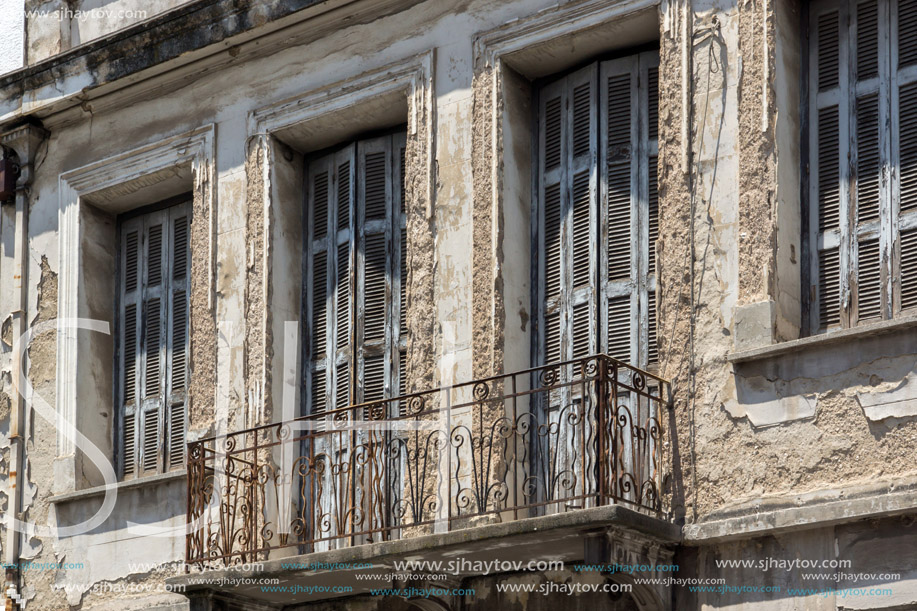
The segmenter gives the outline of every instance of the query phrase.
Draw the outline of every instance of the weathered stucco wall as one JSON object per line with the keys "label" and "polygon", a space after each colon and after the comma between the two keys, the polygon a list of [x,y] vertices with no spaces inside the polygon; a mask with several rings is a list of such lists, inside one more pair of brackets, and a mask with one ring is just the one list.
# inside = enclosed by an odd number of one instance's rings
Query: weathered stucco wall
{"label": "weathered stucco wall", "polygon": [[[454,5],[431,0],[375,21],[298,33],[300,43],[266,56],[251,47],[227,51],[223,66],[183,82],[142,82],[112,94],[98,105],[44,117],[51,136],[30,192],[29,324],[54,319],[58,307],[60,173],[211,123],[216,125],[215,165],[196,169],[192,250],[203,254],[192,263],[191,363],[192,439],[252,423],[250,396],[264,397],[263,419],[276,419],[275,360],[282,356],[272,298],[284,291],[283,273],[276,273],[268,232],[280,216],[265,208],[265,139],[249,132],[251,112],[396,61],[433,50],[433,100],[411,110],[410,121],[421,127],[409,137],[407,151],[409,391],[471,380],[529,360],[519,349],[531,328],[527,303],[520,303],[519,259],[531,250],[527,232],[508,225],[500,161],[521,133],[500,131],[507,102],[496,96],[493,66],[475,55],[474,36],[549,8],[550,0],[471,0]],[[855,338],[732,362],[734,351],[794,338],[800,290],[793,213],[800,161],[792,140],[792,87],[792,45],[779,45],[800,35],[790,2],[698,2],[665,2],[659,13],[660,82],[659,153],[658,329],[661,375],[672,381],[675,403],[666,425],[672,436],[672,492],[677,516],[692,522],[752,509],[759,499],[914,473],[917,451],[915,331]],[[184,540],[152,545],[120,533],[93,533],[94,539],[63,541],[25,537],[23,557],[43,561],[86,559],[85,570],[27,573],[23,580],[37,609],[94,609],[116,604],[117,593],[88,592],[92,583],[160,582],[176,568],[128,570],[126,559],[152,557],[151,563],[179,561]],[[51,502],[56,430],[36,417],[28,424],[26,518],[39,522],[86,514],[96,501]],[[184,508],[166,503],[181,491],[183,479],[126,492],[117,518],[173,526]],[[37,393],[54,403],[56,350],[52,333],[37,339],[32,347],[30,377]],[[10,367],[9,323],[4,321],[0,384],[0,452],[9,453]],[[53,28],[36,27],[29,58],[56,53]],[[8,266],[13,219],[6,205],[0,212],[2,264]],[[737,544],[702,552],[697,566],[707,566],[710,555],[761,553]],[[136,608],[180,599],[163,592],[130,602]],[[5,467],[0,466],[0,508],[8,495]],[[215,209],[202,196],[206,183],[216,190]],[[280,196],[270,206],[302,206]],[[2,286],[0,301],[5,304],[12,286]],[[83,584],[66,595],[61,586]],[[505,298],[511,283],[515,302]]]}
{"label": "weathered stucco wall", "polygon": [[[812,490],[914,472],[914,440],[917,424],[903,402],[911,400],[914,371],[913,334],[856,337],[826,345],[816,342],[799,351],[733,363],[727,359],[735,351],[791,339],[792,324],[778,331],[778,316],[791,320],[793,312],[773,306],[776,300],[799,308],[779,295],[800,283],[799,267],[788,254],[798,243],[785,237],[800,225],[793,194],[799,184],[777,185],[778,167],[799,167],[799,149],[789,146],[776,124],[782,119],[792,125],[796,117],[777,113],[789,103],[775,95],[774,85],[792,87],[800,72],[775,71],[779,36],[785,41],[799,35],[798,9],[791,3],[748,3],[729,6],[694,4],[692,188],[687,197],[687,217],[685,201],[668,199],[672,185],[661,177],[662,240],[660,267],[663,276],[660,318],[664,369],[675,382],[679,428],[689,520],[702,518],[725,506],[748,504],[757,497]],[[693,231],[693,277],[677,277],[686,257],[666,229]],[[679,317],[669,310],[679,304],[668,292],[688,281],[690,305]],[[689,346],[687,358],[672,354],[672,347]],[[799,174],[788,169],[779,176],[791,178]],[[793,57],[794,49],[783,49],[781,57]],[[674,132],[663,122],[660,134]],[[667,156],[676,152],[664,144]]]}

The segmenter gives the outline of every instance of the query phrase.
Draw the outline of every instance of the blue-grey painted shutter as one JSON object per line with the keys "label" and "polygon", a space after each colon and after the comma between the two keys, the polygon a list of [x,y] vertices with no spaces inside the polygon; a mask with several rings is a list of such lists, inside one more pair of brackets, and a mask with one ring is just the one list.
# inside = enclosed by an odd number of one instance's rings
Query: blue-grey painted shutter
{"label": "blue-grey painted shutter", "polygon": [[307,312],[306,339],[304,343],[308,351],[307,384],[304,393],[307,398],[307,414],[317,414],[326,411],[329,403],[333,365],[329,363],[331,325],[329,325],[331,315],[329,266],[334,264],[335,249],[329,236],[334,217],[332,209],[333,155],[309,163],[306,211],[308,228],[306,274],[305,284],[307,293],[306,304]]}
{"label": "blue-grey painted shutter", "polygon": [[[397,323],[393,329],[393,344],[397,357],[397,380],[394,387],[400,397],[408,393],[407,366],[407,274],[406,180],[406,133],[393,136],[394,161],[397,165],[397,170],[394,174],[398,182],[393,192],[397,200],[392,226],[393,234],[391,241],[397,252],[393,259],[398,261],[397,272],[392,279],[393,292],[398,294],[397,306],[397,314],[392,317]],[[398,407],[399,415],[404,416],[407,412],[407,403],[403,400]]]}
{"label": "blue-grey painted shutter", "polygon": [[602,309],[604,316],[604,350],[611,356],[642,367],[657,360],[655,243],[658,238],[658,194],[657,179],[658,137],[658,53],[648,52],[602,63],[600,72],[601,159],[602,184],[601,229],[605,239],[605,256],[601,272]]}
{"label": "blue-grey painted shutter", "polygon": [[357,402],[363,403],[386,398],[392,392],[391,379],[397,372],[397,364],[392,363],[392,356],[393,296],[390,280],[394,275],[393,255],[395,251],[393,241],[393,202],[396,198],[394,172],[397,167],[394,157],[390,136],[360,142],[358,146],[358,226],[357,320],[359,339],[357,358]]}
{"label": "blue-grey painted shutter", "polygon": [[182,467],[185,460],[185,437],[187,413],[188,359],[189,338],[188,332],[190,282],[190,210],[188,205],[176,207],[170,210],[171,238],[171,269],[169,337],[168,386],[168,467],[172,469]]}
{"label": "blue-grey painted shutter", "polygon": [[892,234],[894,248],[892,274],[897,282],[894,288],[895,306],[893,314],[904,312],[911,314],[917,312],[917,68],[917,0],[897,0],[897,13],[892,15],[893,41],[897,42],[897,53],[892,54],[892,69],[896,75],[892,88],[892,106],[893,128],[896,132],[893,136],[893,160],[899,171],[893,177],[894,187],[897,191],[896,205],[892,210],[894,224]]}
{"label": "blue-grey painted shutter", "polygon": [[846,189],[842,188],[848,181],[847,152],[849,148],[849,98],[846,94],[848,79],[847,7],[837,7],[829,3],[813,4],[811,10],[813,29],[810,38],[811,49],[810,90],[810,179],[813,216],[809,237],[812,252],[813,302],[818,305],[813,309],[812,328],[827,329],[841,324],[842,302],[847,285],[847,276],[841,271],[847,268],[848,254],[844,233],[848,225]]}
{"label": "blue-grey painted shutter", "polygon": [[183,467],[184,463],[185,435],[187,414],[189,273],[190,202],[134,217],[120,223],[121,247],[119,313],[119,366],[121,411],[119,443],[122,475],[127,478]]}
{"label": "blue-grey painted shutter", "polygon": [[121,289],[119,331],[120,396],[122,413],[120,447],[122,473],[125,478],[134,476],[137,468],[137,422],[139,414],[141,351],[139,342],[141,297],[143,265],[140,251],[143,238],[143,229],[142,218],[123,223],[121,230]]}

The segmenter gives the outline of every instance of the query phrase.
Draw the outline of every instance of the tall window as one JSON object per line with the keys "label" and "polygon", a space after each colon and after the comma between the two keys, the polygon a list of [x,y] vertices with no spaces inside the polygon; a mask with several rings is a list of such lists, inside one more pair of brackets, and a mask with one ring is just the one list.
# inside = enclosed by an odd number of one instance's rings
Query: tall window
{"label": "tall window", "polygon": [[121,471],[125,478],[162,472],[182,467],[184,463],[188,369],[189,247],[190,203],[184,203],[119,220],[120,255],[118,321],[119,398],[121,403],[120,444]]}
{"label": "tall window", "polygon": [[536,224],[539,277],[540,347],[543,362],[550,363],[575,358],[599,351],[641,367],[657,360],[655,303],[656,283],[654,247],[658,232],[657,198],[658,106],[658,53],[651,52],[593,64],[541,88],[539,99],[539,207]]}
{"label": "tall window", "polygon": [[308,390],[308,411],[314,413],[404,394],[405,367],[405,261],[404,167],[405,133],[400,133],[354,143],[312,161],[308,166],[306,282]]}
{"label": "tall window", "polygon": [[869,0],[862,2],[832,0],[813,2],[810,9],[809,136],[810,209],[809,238],[813,284],[810,326],[814,330],[853,326],[861,323],[892,318],[917,307],[917,0]]}

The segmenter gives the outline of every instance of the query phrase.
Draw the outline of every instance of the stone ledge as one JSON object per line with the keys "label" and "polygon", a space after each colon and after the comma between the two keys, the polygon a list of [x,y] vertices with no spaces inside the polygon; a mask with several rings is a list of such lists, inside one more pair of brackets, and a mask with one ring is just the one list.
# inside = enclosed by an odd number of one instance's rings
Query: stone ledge
{"label": "stone ledge", "polygon": [[713,519],[694,524],[685,525],[683,529],[683,544],[695,546],[825,527],[867,519],[884,518],[917,513],[917,479],[901,479],[877,484],[869,484],[853,487],[821,490],[793,496],[766,498],[744,503],[740,506],[721,512]]}
{"label": "stone ledge", "polygon": [[[119,481],[114,488],[117,493],[136,488],[149,487],[186,479],[187,475],[186,469],[123,481]],[[50,503],[57,504],[71,502],[104,495],[109,486],[103,485],[57,495],[50,497]]]}
{"label": "stone ledge", "polygon": [[862,338],[898,332],[912,328],[917,327],[917,314],[906,317],[878,322],[847,329],[843,329],[763,347],[735,352],[727,355],[727,361],[736,364],[759,361],[782,356],[793,353],[827,346],[839,343],[852,342]]}

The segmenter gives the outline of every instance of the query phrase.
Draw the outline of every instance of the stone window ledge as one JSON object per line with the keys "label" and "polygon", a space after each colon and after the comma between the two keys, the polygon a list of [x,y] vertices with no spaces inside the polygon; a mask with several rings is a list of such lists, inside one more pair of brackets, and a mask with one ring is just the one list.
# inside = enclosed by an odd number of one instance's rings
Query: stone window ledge
{"label": "stone window ledge", "polygon": [[895,319],[880,321],[851,328],[838,330],[763,347],[735,352],[727,355],[727,360],[734,364],[739,364],[759,361],[836,344],[849,343],[863,338],[899,332],[912,328],[917,327],[917,315],[911,315]]}
{"label": "stone window ledge", "polygon": [[[182,469],[162,474],[153,475],[119,482],[115,485],[115,492],[120,493],[127,490],[145,487],[150,487],[170,483],[177,480],[184,480],[187,476],[186,469]],[[82,500],[99,496],[104,496],[108,486],[103,485],[58,495],[51,497],[50,502],[54,504],[59,504]]]}

